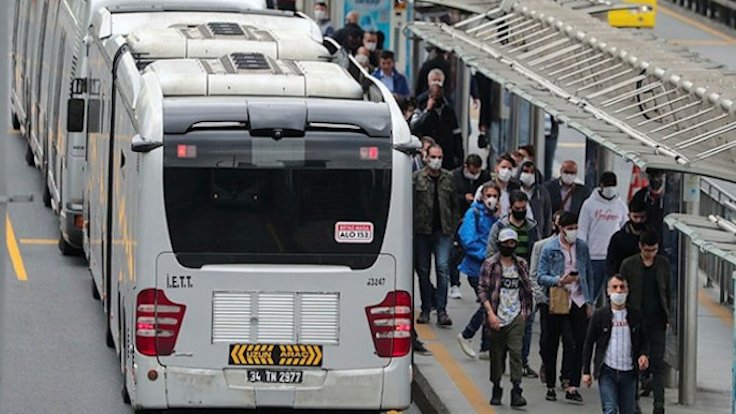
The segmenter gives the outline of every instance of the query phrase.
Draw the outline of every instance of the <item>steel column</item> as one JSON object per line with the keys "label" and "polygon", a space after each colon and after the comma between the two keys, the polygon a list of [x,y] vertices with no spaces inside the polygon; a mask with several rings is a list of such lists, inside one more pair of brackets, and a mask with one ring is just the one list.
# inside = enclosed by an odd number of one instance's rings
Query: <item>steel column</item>
{"label": "steel column", "polygon": [[[698,248],[690,241],[686,246],[685,265],[682,269],[684,276],[682,280],[682,290],[680,295],[681,323],[679,331],[680,361],[680,368],[678,402],[683,405],[691,406],[695,403],[697,378],[697,339],[698,323],[697,316],[698,278],[699,268],[698,257],[699,253]],[[697,184],[697,191],[691,191],[693,187],[693,176],[683,174],[682,189],[684,209],[687,214],[698,216],[700,212],[700,204],[699,200],[700,186]]]}

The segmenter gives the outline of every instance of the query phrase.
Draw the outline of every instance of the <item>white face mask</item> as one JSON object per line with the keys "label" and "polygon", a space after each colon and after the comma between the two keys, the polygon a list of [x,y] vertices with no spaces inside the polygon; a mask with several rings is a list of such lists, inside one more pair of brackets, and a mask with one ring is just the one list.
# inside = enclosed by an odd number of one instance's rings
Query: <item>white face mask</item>
{"label": "white face mask", "polygon": [[433,170],[440,170],[442,166],[442,159],[435,158],[433,159],[428,159],[427,162],[428,167]]}
{"label": "white face mask", "polygon": [[616,187],[611,186],[609,187],[603,187],[600,191],[601,195],[605,198],[610,200],[611,199],[615,198],[617,194]]}
{"label": "white face mask", "polygon": [[476,180],[480,177],[480,173],[474,174],[472,174],[466,170],[464,170],[464,177],[467,179],[475,181]]}
{"label": "white face mask", "polygon": [[564,237],[566,242],[570,244],[572,244],[576,241],[577,237],[578,230],[565,230],[564,233]]}
{"label": "white face mask", "polygon": [[499,168],[497,175],[499,180],[503,182],[507,182],[511,179],[512,173],[511,169],[507,168],[501,168],[500,170]]}
{"label": "white face mask", "polygon": [[528,173],[525,172],[521,173],[520,178],[519,178],[523,185],[527,187],[531,187],[535,182],[535,174],[533,173]]}
{"label": "white face mask", "polygon": [[616,304],[614,305],[620,306],[625,304],[627,299],[627,293],[612,293],[610,296],[611,303]]}
{"label": "white face mask", "polygon": [[377,43],[375,42],[367,42],[363,45],[370,51],[375,51],[377,46]]}
{"label": "white face mask", "polygon": [[561,174],[561,181],[566,185],[570,185],[574,183],[577,176],[574,174],[564,173],[566,174]]}
{"label": "white face mask", "polygon": [[316,20],[325,20],[327,16],[325,11],[321,10],[315,10],[314,12],[314,16]]}
{"label": "white face mask", "polygon": [[494,211],[496,208],[498,200],[498,198],[494,196],[487,198],[484,202],[485,205],[489,210]]}

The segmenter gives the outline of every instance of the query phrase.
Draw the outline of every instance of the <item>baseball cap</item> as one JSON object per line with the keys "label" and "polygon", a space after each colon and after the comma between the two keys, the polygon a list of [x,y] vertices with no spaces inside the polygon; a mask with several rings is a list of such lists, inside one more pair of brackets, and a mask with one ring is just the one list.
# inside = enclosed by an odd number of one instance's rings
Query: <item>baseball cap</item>
{"label": "baseball cap", "polygon": [[499,242],[502,243],[506,241],[511,240],[518,241],[518,236],[516,231],[510,228],[504,228],[499,232],[498,239]]}

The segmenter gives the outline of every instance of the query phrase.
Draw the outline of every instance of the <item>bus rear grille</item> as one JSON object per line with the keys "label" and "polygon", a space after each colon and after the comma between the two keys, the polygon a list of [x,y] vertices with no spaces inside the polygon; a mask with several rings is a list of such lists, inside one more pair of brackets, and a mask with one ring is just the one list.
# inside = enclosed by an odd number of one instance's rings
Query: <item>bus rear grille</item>
{"label": "bus rear grille", "polygon": [[234,342],[251,343],[318,344],[339,344],[339,293],[271,293],[249,292],[214,292],[212,304],[213,305],[212,343],[230,343]]}

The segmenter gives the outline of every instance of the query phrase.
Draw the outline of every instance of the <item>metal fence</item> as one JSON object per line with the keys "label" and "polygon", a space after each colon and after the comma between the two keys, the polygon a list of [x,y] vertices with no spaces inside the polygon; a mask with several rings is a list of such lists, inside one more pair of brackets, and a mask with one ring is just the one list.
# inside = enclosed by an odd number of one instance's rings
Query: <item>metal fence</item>
{"label": "metal fence", "polygon": [[[701,192],[700,211],[700,215],[706,217],[711,214],[720,216],[733,221],[736,220],[736,197],[731,195],[728,191],[711,179],[702,178],[700,182]],[[707,277],[707,283],[709,286],[718,285],[720,292],[720,303],[733,305],[733,280],[732,276],[736,266],[725,261],[712,254],[701,253],[699,256],[699,263],[700,267],[705,273]]]}
{"label": "metal fence", "polygon": [[720,23],[732,28],[736,28],[736,1],[732,0],[670,0],[670,2]]}

